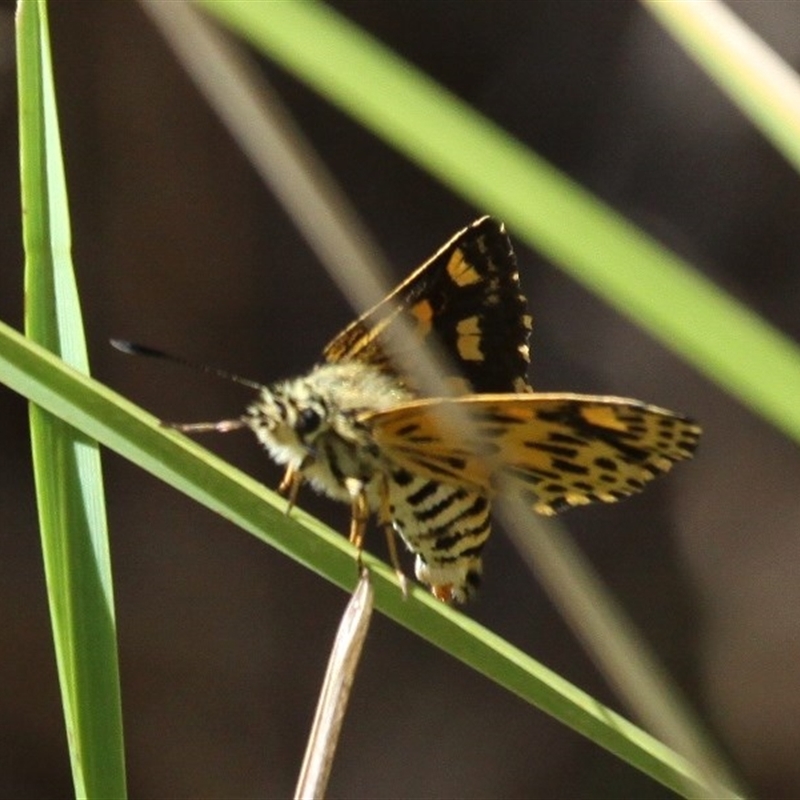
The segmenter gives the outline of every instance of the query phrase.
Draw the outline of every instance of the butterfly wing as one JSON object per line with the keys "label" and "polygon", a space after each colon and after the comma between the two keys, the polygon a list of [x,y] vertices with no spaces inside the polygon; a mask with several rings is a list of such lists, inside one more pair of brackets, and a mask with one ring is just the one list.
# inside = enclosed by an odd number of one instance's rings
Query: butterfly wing
{"label": "butterfly wing", "polygon": [[515,257],[503,225],[490,217],[483,217],[457,234],[382,301],[347,327],[326,346],[322,354],[327,362],[360,361],[400,375],[385,352],[387,336],[398,317],[402,316],[412,324],[417,336],[407,345],[410,352],[432,337],[437,340],[454,369],[453,374],[444,376],[461,392],[521,392],[531,390],[526,377],[529,360],[528,341],[531,325],[526,299],[521,292]]}
{"label": "butterfly wing", "polygon": [[383,370],[411,389],[410,381],[388,358],[387,339],[396,347],[393,325],[402,317],[417,333],[407,344],[409,352],[435,339],[453,367],[444,377],[462,397],[414,400],[380,411],[359,414],[355,424],[370,431],[370,443],[386,460],[386,510],[395,528],[416,555],[416,574],[440,599],[466,600],[477,586],[481,572],[481,552],[490,532],[490,499],[497,491],[509,488],[521,492],[540,514],[554,514],[569,507],[597,501],[613,502],[642,490],[646,483],[693,453],[701,430],[689,420],[665,410],[624,398],[561,394],[534,394],[527,380],[531,323],[510,243],[502,225],[486,216],[462,230],[385,299],[342,331],[323,351],[327,363],[358,362]]}
{"label": "butterfly wing", "polygon": [[375,441],[386,456],[408,471],[489,495],[508,483],[532,501],[535,511],[549,516],[569,507],[600,501],[614,502],[641,491],[648,482],[670,469],[673,463],[691,457],[702,430],[688,418],[631,399],[573,394],[533,394],[491,395],[413,401],[385,411],[364,415]]}

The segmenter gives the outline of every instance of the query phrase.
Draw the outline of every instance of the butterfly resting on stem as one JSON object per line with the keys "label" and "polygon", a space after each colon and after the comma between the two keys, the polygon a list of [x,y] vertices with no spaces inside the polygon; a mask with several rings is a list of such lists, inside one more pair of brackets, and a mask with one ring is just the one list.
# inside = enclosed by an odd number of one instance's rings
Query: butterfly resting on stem
{"label": "butterfly resting on stem", "polygon": [[[519,492],[537,513],[548,515],[591,502],[614,502],[641,491],[647,483],[693,453],[701,431],[689,418],[635,400],[608,396],[534,392],[528,382],[530,321],[511,246],[503,225],[486,216],[458,233],[388,296],[338,334],[323,351],[323,361],[304,376],[265,386],[211,369],[205,369],[257,389],[259,395],[240,418],[209,423],[170,424],[186,433],[250,428],[274,460],[287,468],[280,487],[293,505],[302,482],[352,507],[350,541],[360,549],[370,513],[386,528],[390,554],[401,578],[393,534],[397,533],[416,557],[415,576],[443,601],[464,602],[477,590],[482,572],[481,553],[490,533],[491,500],[499,490]],[[388,354],[387,340],[400,317],[414,326],[410,350],[435,339],[454,369],[444,377],[455,396],[424,398]],[[165,356],[160,351],[115,341],[118,348],[143,355]]]}

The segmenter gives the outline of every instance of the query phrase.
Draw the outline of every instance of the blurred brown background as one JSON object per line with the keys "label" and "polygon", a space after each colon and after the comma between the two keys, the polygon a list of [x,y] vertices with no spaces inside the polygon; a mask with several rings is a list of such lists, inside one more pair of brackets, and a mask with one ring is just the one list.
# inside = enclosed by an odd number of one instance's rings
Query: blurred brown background
{"label": "blurred brown background", "polygon": [[[304,371],[351,313],[287,218],[254,174],[134,3],[74,0],[51,5],[51,30],[74,229],[74,252],[95,376],[155,413],[170,419],[209,419],[237,414],[250,398],[246,391],[160,364],[126,358],[106,346],[109,335],[138,339],[264,381]],[[695,415],[707,428],[698,459],[621,506],[573,511],[564,520],[760,797],[793,798],[800,794],[800,505],[798,448],[518,242],[522,280],[534,313],[533,382],[538,389],[627,394]],[[795,339],[799,336],[800,189],[797,176],[688,60],[639,6],[631,2],[473,2],[412,3],[336,2],[336,6],[681,254]],[[111,453],[104,455],[114,565],[131,797],[286,797],[293,789],[331,638],[347,596]],[[378,617],[370,634],[330,788],[333,797],[665,798],[670,793],[394,625]],[[29,460],[25,402],[0,388],[0,798],[67,797],[71,787],[46,605]],[[269,63],[264,68],[403,276],[482,210],[467,206]],[[614,708],[616,700],[501,534],[487,550],[485,590],[468,612]],[[0,318],[22,327],[22,289],[13,52],[13,3],[0,5]],[[733,2],[732,7],[795,66],[800,58],[800,5],[774,2]],[[270,485],[280,477],[249,436],[230,434],[204,443]],[[333,524],[344,525],[345,511],[304,493],[301,503]]]}

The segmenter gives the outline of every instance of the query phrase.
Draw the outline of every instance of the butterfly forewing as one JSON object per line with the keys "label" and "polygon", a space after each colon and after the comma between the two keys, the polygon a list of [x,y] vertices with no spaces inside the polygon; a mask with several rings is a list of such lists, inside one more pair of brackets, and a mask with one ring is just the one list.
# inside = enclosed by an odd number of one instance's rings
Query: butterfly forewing
{"label": "butterfly forewing", "polygon": [[504,225],[485,216],[457,234],[380,303],[346,328],[328,344],[323,353],[326,362],[359,361],[396,374],[406,385],[411,383],[407,376],[401,376],[386,353],[389,328],[400,315],[411,322],[416,335],[405,347],[412,351],[434,337],[453,369],[451,374],[442,376],[463,392],[521,392],[530,390],[526,377],[529,360],[528,341],[531,325],[526,301],[521,292],[515,258]]}
{"label": "butterfly forewing", "polygon": [[623,398],[568,394],[475,395],[447,400],[418,400],[366,417],[374,439],[385,454],[411,472],[489,494],[508,484],[528,497],[538,513],[552,514],[569,507],[597,501],[614,502],[642,490],[647,482],[670,469],[673,463],[691,457],[701,431],[692,421],[663,409]]}

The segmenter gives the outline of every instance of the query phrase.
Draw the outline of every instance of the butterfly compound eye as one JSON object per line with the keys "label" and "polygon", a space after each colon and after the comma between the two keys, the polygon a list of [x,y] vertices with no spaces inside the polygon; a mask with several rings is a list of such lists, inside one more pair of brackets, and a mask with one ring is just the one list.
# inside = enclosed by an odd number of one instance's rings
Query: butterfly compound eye
{"label": "butterfly compound eye", "polygon": [[321,422],[321,416],[314,408],[304,408],[299,411],[297,420],[295,424],[295,430],[300,434],[306,434],[313,433],[319,426]]}

